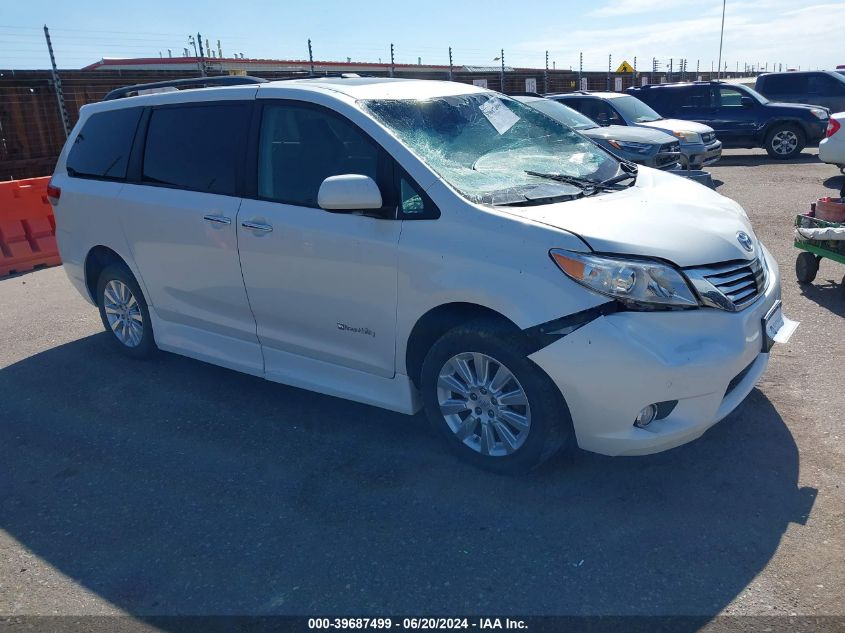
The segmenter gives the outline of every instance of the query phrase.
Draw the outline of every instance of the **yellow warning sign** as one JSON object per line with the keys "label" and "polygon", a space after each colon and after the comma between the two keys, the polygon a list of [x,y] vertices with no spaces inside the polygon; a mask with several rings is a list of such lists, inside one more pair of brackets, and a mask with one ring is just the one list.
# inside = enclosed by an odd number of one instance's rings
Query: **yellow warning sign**
{"label": "yellow warning sign", "polygon": [[633,67],[626,61],[623,61],[617,69],[615,73],[634,73],[635,71]]}

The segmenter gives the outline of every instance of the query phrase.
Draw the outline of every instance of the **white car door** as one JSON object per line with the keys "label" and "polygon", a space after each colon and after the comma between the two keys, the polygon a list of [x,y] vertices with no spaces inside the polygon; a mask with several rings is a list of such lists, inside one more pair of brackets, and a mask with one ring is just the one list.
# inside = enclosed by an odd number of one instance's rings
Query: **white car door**
{"label": "white car door", "polygon": [[236,217],[242,200],[237,195],[238,168],[243,162],[243,151],[253,102],[189,103],[157,107],[152,110],[147,129],[140,183],[126,183],[120,195],[120,211],[124,231],[151,304],[161,322],[156,324],[156,341],[161,347],[258,375],[263,374],[263,361],[241,274],[237,248]]}
{"label": "white car door", "polygon": [[238,238],[243,276],[265,358],[267,376],[285,379],[302,358],[332,365],[306,364],[313,371],[322,366],[331,374],[331,365],[391,379],[394,374],[397,285],[397,250],[402,221],[389,218],[390,209],[384,208],[382,217],[368,217],[361,214],[328,212],[317,207],[317,195],[320,184],[328,176],[353,173],[367,175],[379,183],[385,201],[392,165],[383,150],[352,122],[329,109],[296,102],[270,102],[264,105],[258,140],[257,173],[257,199],[244,199],[238,215]]}

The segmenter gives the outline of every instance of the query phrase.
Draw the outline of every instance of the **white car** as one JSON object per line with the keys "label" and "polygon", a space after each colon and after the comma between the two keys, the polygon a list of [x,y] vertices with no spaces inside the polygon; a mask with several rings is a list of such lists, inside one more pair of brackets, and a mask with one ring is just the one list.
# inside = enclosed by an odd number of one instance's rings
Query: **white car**
{"label": "white car", "polygon": [[828,124],[825,137],[819,144],[819,157],[821,161],[839,166],[840,170],[845,174],[845,129],[845,112],[831,114]]}
{"label": "white car", "polygon": [[727,415],[746,397],[766,368],[771,347],[782,325],[779,272],[739,204],[683,178],[623,162],[544,114],[493,91],[451,82],[339,77],[213,87],[113,99],[83,107],[50,182],[62,259],[72,284],[97,307],[114,344],[131,356],[144,357],[160,348],[275,381],[410,414],[424,407],[432,424],[458,454],[481,466],[506,473],[530,469],[568,444],[609,455],[649,454],[689,442]]}

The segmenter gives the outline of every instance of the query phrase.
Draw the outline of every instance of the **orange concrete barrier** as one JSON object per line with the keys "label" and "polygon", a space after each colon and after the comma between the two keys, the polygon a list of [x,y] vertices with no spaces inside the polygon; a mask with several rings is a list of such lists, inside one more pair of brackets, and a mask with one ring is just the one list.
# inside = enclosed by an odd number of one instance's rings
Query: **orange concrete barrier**
{"label": "orange concrete barrier", "polygon": [[57,265],[61,263],[55,236],[55,220],[47,195],[48,177],[0,182],[0,277],[30,270],[36,267]]}

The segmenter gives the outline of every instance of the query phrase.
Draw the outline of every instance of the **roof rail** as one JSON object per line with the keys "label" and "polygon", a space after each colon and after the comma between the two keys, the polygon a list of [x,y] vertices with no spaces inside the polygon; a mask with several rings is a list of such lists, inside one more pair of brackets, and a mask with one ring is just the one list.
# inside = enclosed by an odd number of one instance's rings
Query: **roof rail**
{"label": "roof rail", "polygon": [[266,83],[266,79],[250,76],[231,76],[227,75],[215,77],[202,77],[179,79],[150,83],[133,85],[115,89],[106,94],[102,101],[114,100],[128,96],[132,93],[160,88],[198,87],[215,86],[225,86],[251,84]]}

